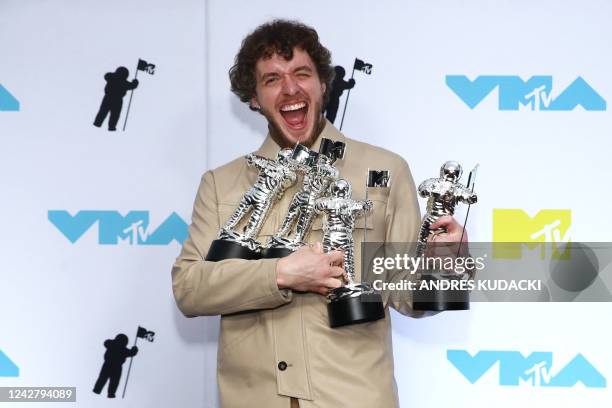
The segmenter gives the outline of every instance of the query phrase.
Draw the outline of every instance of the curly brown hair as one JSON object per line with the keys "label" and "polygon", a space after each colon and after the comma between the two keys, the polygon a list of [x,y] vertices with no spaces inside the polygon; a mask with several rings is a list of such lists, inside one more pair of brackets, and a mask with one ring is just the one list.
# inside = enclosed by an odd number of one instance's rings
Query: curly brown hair
{"label": "curly brown hair", "polygon": [[[259,26],[243,40],[241,47],[229,72],[231,91],[237,95],[242,102],[248,103],[255,94],[256,85],[255,68],[256,62],[261,58],[269,58],[275,53],[290,61],[293,57],[293,51],[295,47],[302,49],[308,53],[314,64],[321,82],[326,83],[326,89],[323,96],[323,108],[327,103],[334,74],[334,70],[331,64],[331,54],[328,49],[321,44],[317,33],[314,29],[300,22],[277,19]],[[253,110],[258,110],[253,108],[249,106]]]}

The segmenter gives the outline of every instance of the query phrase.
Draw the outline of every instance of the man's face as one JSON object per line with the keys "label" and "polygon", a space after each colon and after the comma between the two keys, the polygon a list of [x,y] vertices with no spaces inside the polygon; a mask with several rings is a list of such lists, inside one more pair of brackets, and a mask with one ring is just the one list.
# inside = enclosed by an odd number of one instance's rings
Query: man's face
{"label": "man's face", "polygon": [[292,147],[297,141],[308,146],[316,139],[317,134],[320,130],[322,103],[325,86],[320,80],[315,66],[308,53],[299,48],[294,48],[292,60],[287,61],[281,56],[275,53],[270,58],[258,60],[255,67],[256,83],[256,94],[251,101],[251,106],[258,107],[268,121],[273,139],[283,147]]}

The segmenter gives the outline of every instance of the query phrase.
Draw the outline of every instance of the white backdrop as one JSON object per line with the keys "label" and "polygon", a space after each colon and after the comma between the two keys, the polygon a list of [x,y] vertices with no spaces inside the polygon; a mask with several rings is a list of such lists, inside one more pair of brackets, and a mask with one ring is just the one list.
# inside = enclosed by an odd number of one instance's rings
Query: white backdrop
{"label": "white backdrop", "polygon": [[[0,156],[0,179],[4,197],[0,221],[3,229],[1,251],[3,263],[0,284],[0,348],[20,369],[19,378],[0,377],[0,386],[77,386],[77,404],[84,407],[123,406],[203,406],[204,344],[208,335],[202,328],[202,321],[185,319],[175,306],[171,288],[170,268],[181,246],[175,241],[167,245],[99,245],[97,223],[73,244],[47,219],[49,210],[68,210],[72,215],[81,210],[116,211],[124,215],[130,211],[148,211],[152,230],[174,212],[189,222],[195,189],[206,166],[205,29],[205,5],[198,1],[183,2],[179,7],[167,1],[0,1],[0,83],[20,101],[20,112],[0,112],[0,133],[3,141]],[[121,131],[129,94],[125,98],[117,133],[92,125],[105,90],[104,74],[122,66],[128,67],[132,79],[139,57],[157,65],[155,75],[139,72],[140,85],[134,93],[126,132]],[[116,401],[91,392],[104,360],[104,341],[124,332],[132,345],[138,324],[157,333],[153,343],[138,339],[139,353],[134,360],[124,401],[120,399],[128,366],[125,362]]]}
{"label": "white backdrop", "polygon": [[[601,214],[612,196],[606,186],[611,119],[609,111],[586,111],[580,107],[566,111],[499,110],[497,89],[472,110],[445,84],[446,75],[466,75],[470,80],[487,75],[517,76],[525,80],[539,74],[553,77],[551,96],[556,97],[579,76],[607,101],[612,94],[610,49],[612,4],[605,1],[387,1],[297,2],[275,1],[162,1],[0,1],[0,83],[21,103],[19,112],[0,111],[0,178],[5,197],[0,222],[4,232],[0,252],[4,261],[0,284],[0,348],[20,369],[19,377],[0,377],[0,386],[77,386],[78,406],[97,407],[112,403],[105,397],[91,392],[104,358],[104,341],[124,332],[132,344],[138,324],[157,333],[153,344],[140,339],[125,398],[111,402],[119,406],[152,406],[217,407],[215,365],[218,318],[185,319],[174,307],[168,271],[180,247],[176,240],[167,245],[99,244],[97,223],[72,244],[47,218],[50,210],[81,211],[148,211],[153,231],[174,211],[187,223],[201,173],[258,148],[266,132],[266,122],[231,95],[227,73],[243,37],[258,25],[275,17],[298,19],[315,27],[337,63],[350,71],[355,57],[373,64],[372,76],[357,71],[342,130],[347,136],[395,150],[408,161],[416,181],[435,176],[442,161],[459,160],[467,170],[480,162],[477,184],[479,203],[471,209],[468,229],[472,242],[493,239],[493,209],[520,209],[532,216],[544,209],[571,211],[571,225],[563,225],[574,241],[607,241],[612,221]],[[417,321],[393,314],[396,373],[402,407],[466,406],[567,405],[608,406],[612,398],[608,388],[500,385],[497,364],[472,385],[446,358],[447,350],[543,352],[553,352],[553,376],[580,352],[606,379],[612,378],[610,304],[475,304],[471,311],[446,313]],[[154,76],[139,71],[126,132],[91,126],[104,92],[104,74],[125,65],[132,79],[138,57],[157,65]],[[123,124],[128,94],[119,124]]]}

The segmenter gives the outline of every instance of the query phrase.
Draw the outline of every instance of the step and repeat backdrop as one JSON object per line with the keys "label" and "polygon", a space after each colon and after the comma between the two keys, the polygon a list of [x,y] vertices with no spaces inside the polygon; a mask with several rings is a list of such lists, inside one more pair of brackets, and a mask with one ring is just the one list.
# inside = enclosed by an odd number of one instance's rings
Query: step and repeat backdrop
{"label": "step and repeat backdrop", "polygon": [[[612,194],[608,188],[612,119],[607,103],[612,96],[610,45],[612,4],[605,1],[389,1],[293,2],[264,0],[256,1],[38,1],[0,0],[0,177],[3,194],[0,290],[0,387],[76,387],[76,404],[85,407],[219,407],[216,386],[217,317],[186,319],[175,307],[169,271],[186,235],[195,194],[202,173],[259,147],[266,133],[266,121],[231,94],[227,74],[243,37],[260,24],[275,18],[299,19],[317,29],[337,68],[335,107],[326,114],[347,136],[395,151],[408,161],[416,182],[436,176],[443,161],[458,160],[467,172],[479,164],[475,188],[480,202],[469,210],[468,227],[470,241],[528,242],[520,256],[536,251],[547,258],[541,242],[609,241],[612,222],[606,214]],[[396,377],[401,405],[406,407],[570,405],[609,406],[612,396],[607,380],[612,378],[611,303],[477,303],[469,311],[449,312],[418,320],[392,313]],[[467,212],[462,207],[456,215],[462,223]]]}

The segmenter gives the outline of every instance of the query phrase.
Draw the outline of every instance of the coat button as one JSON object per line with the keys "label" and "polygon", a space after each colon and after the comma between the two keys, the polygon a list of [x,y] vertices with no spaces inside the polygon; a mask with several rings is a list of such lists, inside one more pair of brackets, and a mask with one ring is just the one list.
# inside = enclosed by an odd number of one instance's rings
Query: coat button
{"label": "coat button", "polygon": [[280,361],[278,364],[278,369],[282,371],[286,370],[287,366],[287,363],[284,361]]}

